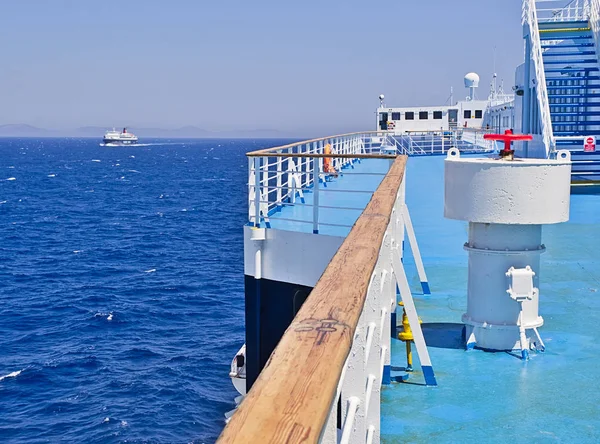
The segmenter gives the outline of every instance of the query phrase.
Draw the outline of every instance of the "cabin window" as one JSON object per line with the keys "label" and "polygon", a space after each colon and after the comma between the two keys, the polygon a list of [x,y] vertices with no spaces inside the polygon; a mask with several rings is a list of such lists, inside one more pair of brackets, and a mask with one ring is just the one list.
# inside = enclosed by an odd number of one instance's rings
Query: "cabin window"
{"label": "cabin window", "polygon": [[392,112],[392,120],[396,121],[400,120],[401,113],[399,112]]}
{"label": "cabin window", "polygon": [[471,117],[471,110],[464,110],[464,118],[466,119],[470,119]]}
{"label": "cabin window", "polygon": [[428,112],[426,111],[423,111],[419,112],[419,119],[422,120],[427,120],[428,118]]}
{"label": "cabin window", "polygon": [[442,119],[442,111],[434,111],[433,114],[433,119],[437,119],[438,120]]}
{"label": "cabin window", "polygon": [[405,120],[414,120],[414,112],[405,112]]}
{"label": "cabin window", "polygon": [[475,118],[477,119],[481,119],[483,117],[482,112],[482,110],[475,110]]}

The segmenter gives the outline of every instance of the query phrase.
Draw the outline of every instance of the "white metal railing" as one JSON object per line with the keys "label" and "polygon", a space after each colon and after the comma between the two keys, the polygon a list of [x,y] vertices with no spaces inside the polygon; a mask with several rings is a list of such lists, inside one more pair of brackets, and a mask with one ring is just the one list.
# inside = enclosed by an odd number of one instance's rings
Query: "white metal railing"
{"label": "white metal railing", "polygon": [[445,155],[450,148],[458,148],[461,152],[476,153],[485,153],[495,151],[495,146],[492,141],[483,139],[483,135],[491,131],[484,129],[469,129],[459,128],[447,131],[413,131],[402,134],[396,134],[388,137],[396,144],[399,154],[404,154],[412,156],[438,154]]}
{"label": "white metal railing", "polygon": [[389,382],[391,367],[391,313],[397,309],[397,287],[413,333],[425,385],[433,386],[437,384],[402,260],[403,243],[406,233],[414,256],[421,281],[427,282],[405,200],[405,179],[406,155],[395,158],[382,182],[334,256],[274,350],[258,378],[221,434],[218,443],[306,442],[328,444],[380,443],[380,400],[382,383]]}
{"label": "white metal railing", "polygon": [[[555,142],[553,133],[549,102],[543,59],[543,54],[541,44],[535,0],[523,0],[522,18],[523,24],[527,26],[529,31],[528,35],[531,45],[531,55],[534,65],[536,84],[536,90],[541,126],[542,137],[546,152],[547,157],[556,151]],[[526,85],[527,89],[532,85]]]}
{"label": "white metal railing", "polygon": [[421,155],[444,154],[451,148],[457,148],[464,152],[492,152],[495,147],[492,142],[483,139],[484,130],[467,130],[461,129],[442,132],[424,132],[405,134],[395,134],[391,131],[381,131],[353,133],[310,140],[264,150],[248,153],[249,169],[249,211],[248,220],[251,225],[270,227],[270,216],[285,207],[312,207],[312,218],[308,219],[300,219],[293,216],[277,217],[278,220],[309,225],[312,224],[313,232],[318,234],[320,226],[335,226],[350,229],[351,225],[340,225],[324,222],[320,216],[322,210],[355,210],[358,214],[363,209],[360,205],[348,206],[327,206],[322,203],[322,193],[353,193],[367,197],[375,190],[338,189],[329,189],[326,184],[340,175],[366,174],[385,176],[387,169],[380,172],[354,172],[349,168],[362,158],[393,158],[397,155]]}
{"label": "white metal railing", "polygon": [[538,0],[537,3],[543,3],[545,4],[560,3],[560,6],[553,8],[537,8],[538,16],[538,20],[541,22],[554,22],[579,21],[588,20],[590,12],[590,0],[574,0],[567,2],[564,0]]}
{"label": "white metal railing", "polygon": [[596,56],[600,67],[600,53],[598,50],[600,43],[600,0],[590,0],[589,17],[589,21],[593,36],[593,38],[596,50]]}
{"label": "white metal railing", "polygon": [[[342,171],[364,157],[394,158],[398,152],[397,148],[386,131],[353,133],[310,140],[279,147],[248,153],[249,165],[249,222],[257,227],[264,223],[267,227],[271,224],[268,217],[285,206],[298,206],[313,207],[312,220],[286,218],[277,218],[291,222],[313,224],[313,233],[318,233],[320,225],[335,225],[322,222],[319,217],[321,209],[333,209],[356,210],[358,215],[362,208],[358,206],[352,207],[333,207],[320,204],[320,195],[325,192],[342,192],[372,194],[374,190],[330,190],[326,188],[327,182],[341,174],[350,175],[355,173]],[[312,200],[309,204],[305,199],[305,193],[312,193]],[[377,173],[360,173],[384,176],[388,170]]]}
{"label": "white metal railing", "polygon": [[[373,271],[365,300],[369,302],[363,306],[353,338],[349,353],[340,375],[336,393],[332,400],[329,416],[322,431],[319,442],[323,444],[380,443],[380,396],[385,364],[390,365],[390,313],[396,310],[396,283],[393,277],[397,275],[404,275],[404,270],[394,270],[393,257],[402,255],[399,250],[405,229],[402,214],[404,203],[404,180],[395,203],[390,221],[382,242],[378,260]],[[338,424],[338,405],[341,405],[341,423]]]}

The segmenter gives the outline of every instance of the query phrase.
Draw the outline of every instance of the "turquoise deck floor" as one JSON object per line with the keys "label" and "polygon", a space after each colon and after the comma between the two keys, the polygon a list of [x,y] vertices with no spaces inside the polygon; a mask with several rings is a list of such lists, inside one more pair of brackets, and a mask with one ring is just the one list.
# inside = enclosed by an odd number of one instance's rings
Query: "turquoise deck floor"
{"label": "turquoise deck floor", "polygon": [[[319,234],[339,236],[346,236],[349,232],[351,227],[358,218],[389,169],[390,160],[382,159],[363,160],[354,164],[354,168],[350,167],[343,169],[339,177],[319,186]],[[304,197],[306,206],[301,205],[300,198],[296,198],[297,205],[291,206],[283,206],[282,211],[274,213],[270,217],[271,227],[277,229],[313,233],[313,208],[314,192],[305,190]],[[344,208],[357,208],[355,209],[342,209]]]}
{"label": "turquoise deck floor", "polygon": [[[540,312],[546,323],[539,329],[546,346],[546,353],[532,353],[530,361],[524,362],[511,354],[502,352],[464,351],[461,342],[461,315],[466,310],[467,254],[462,247],[467,237],[467,223],[443,219],[443,157],[409,158],[408,166],[407,199],[433,295],[423,296],[409,249],[405,262],[434,368],[439,387],[424,387],[418,363],[408,383],[395,383],[382,389],[381,424],[382,442],[387,443],[578,442],[600,442],[600,306],[600,195],[572,195],[570,222],[543,227],[543,238],[547,251],[542,257],[540,280]],[[403,342],[392,340],[392,366],[398,369],[405,366],[405,351]]]}

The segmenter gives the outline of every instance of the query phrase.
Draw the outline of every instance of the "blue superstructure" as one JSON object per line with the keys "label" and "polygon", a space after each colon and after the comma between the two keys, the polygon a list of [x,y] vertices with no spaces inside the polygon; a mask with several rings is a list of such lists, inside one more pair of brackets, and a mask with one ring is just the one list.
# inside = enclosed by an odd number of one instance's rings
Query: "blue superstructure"
{"label": "blue superstructure", "polygon": [[566,20],[564,21],[539,22],[540,39],[542,43],[544,64],[553,130],[557,149],[570,149],[573,153],[573,181],[577,183],[587,180],[596,180],[600,178],[600,159],[597,155],[600,151],[584,152],[585,139],[589,136],[598,136],[600,132],[600,80],[597,50],[589,20]]}

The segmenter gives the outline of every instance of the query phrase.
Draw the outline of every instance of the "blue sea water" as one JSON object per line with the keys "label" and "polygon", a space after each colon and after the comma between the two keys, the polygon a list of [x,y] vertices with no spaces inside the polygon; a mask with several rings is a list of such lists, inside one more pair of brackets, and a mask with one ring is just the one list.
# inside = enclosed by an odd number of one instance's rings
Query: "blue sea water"
{"label": "blue sea water", "polygon": [[276,140],[211,140],[153,141],[145,146],[103,147],[94,139],[0,139],[0,442],[36,443],[41,442],[214,442],[224,425],[224,413],[233,408],[236,394],[228,377],[230,360],[244,341],[243,253],[242,227],[247,217],[247,151],[281,143]]}

